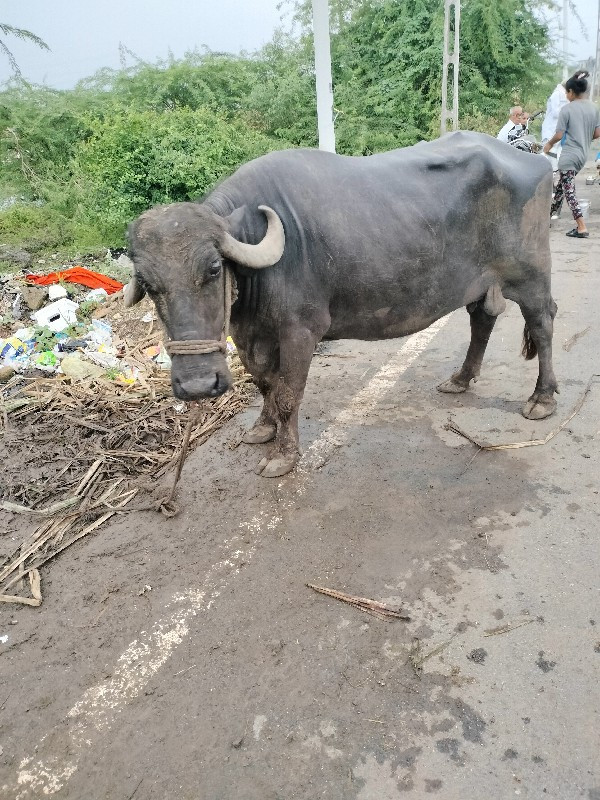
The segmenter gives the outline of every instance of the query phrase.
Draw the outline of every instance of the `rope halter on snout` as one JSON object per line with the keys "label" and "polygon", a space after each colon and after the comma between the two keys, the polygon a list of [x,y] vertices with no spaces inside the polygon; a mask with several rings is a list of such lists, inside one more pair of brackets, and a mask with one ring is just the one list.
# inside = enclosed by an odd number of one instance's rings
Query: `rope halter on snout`
{"label": "rope halter on snout", "polygon": [[229,330],[231,310],[233,299],[233,287],[232,272],[230,267],[223,265],[224,273],[224,325],[220,341],[214,340],[170,340],[165,344],[165,348],[169,356],[178,355],[194,355],[207,354],[219,351],[226,353],[226,342],[229,335]]}

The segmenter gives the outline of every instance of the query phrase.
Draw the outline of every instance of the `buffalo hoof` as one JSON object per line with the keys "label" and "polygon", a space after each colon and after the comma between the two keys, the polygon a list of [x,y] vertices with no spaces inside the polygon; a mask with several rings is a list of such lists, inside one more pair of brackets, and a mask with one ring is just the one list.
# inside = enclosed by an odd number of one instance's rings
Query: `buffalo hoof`
{"label": "buffalo hoof", "polygon": [[534,393],[525,404],[522,410],[523,416],[528,419],[535,420],[542,419],[551,415],[556,411],[557,403],[554,397],[546,395],[538,395]]}
{"label": "buffalo hoof", "polygon": [[249,444],[259,444],[271,441],[276,435],[276,425],[261,424],[257,424],[245,433],[242,439],[243,442]]}
{"label": "buffalo hoof", "polygon": [[451,378],[437,386],[437,390],[441,392],[448,393],[461,393],[466,391],[469,387],[469,382],[459,381],[452,377]]}
{"label": "buffalo hoof", "polygon": [[288,455],[280,454],[271,459],[264,457],[258,465],[256,472],[263,477],[270,478],[280,477],[290,472],[294,467],[298,460],[298,453]]}

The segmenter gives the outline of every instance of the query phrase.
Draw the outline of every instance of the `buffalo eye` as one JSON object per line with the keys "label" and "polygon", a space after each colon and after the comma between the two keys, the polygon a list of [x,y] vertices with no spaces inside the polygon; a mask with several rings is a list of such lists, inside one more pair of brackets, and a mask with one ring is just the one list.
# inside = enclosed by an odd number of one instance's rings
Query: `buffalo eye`
{"label": "buffalo eye", "polygon": [[220,274],[221,266],[220,261],[216,261],[211,263],[208,269],[208,275],[212,278],[216,278]]}

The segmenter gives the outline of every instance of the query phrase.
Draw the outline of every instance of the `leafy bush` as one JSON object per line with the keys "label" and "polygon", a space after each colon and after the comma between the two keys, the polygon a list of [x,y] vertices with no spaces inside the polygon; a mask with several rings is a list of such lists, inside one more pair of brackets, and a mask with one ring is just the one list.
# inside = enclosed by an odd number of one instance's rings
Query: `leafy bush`
{"label": "leafy bush", "polygon": [[3,165],[2,186],[6,195],[8,189],[17,194],[23,191],[29,199],[47,197],[48,181],[58,181],[63,185],[70,175],[70,163],[76,147],[89,133],[87,122],[91,114],[97,113],[102,102],[98,97],[89,93],[57,91],[43,87],[30,87],[22,85],[17,88],[9,88],[0,94],[0,157]]}
{"label": "leafy bush", "polygon": [[0,213],[0,241],[5,244],[18,247],[23,247],[34,253],[73,246],[75,229],[73,223],[59,212],[48,205],[41,205],[17,203],[6,210]]}
{"label": "leafy bush", "polygon": [[163,113],[134,111],[124,112],[104,120],[89,120],[91,135],[77,150],[74,168],[74,184],[77,188],[77,202],[74,216],[77,223],[84,226],[92,225],[108,246],[122,245],[126,223],[154,204],[195,200],[244,162],[282,145],[252,130],[230,122],[206,109],[193,110],[182,108]]}

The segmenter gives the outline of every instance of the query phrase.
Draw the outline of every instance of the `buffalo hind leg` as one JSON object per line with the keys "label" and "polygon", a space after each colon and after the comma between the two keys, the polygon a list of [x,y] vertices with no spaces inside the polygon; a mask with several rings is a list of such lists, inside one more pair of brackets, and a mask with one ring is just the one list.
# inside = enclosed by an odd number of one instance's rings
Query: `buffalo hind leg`
{"label": "buffalo hind leg", "polygon": [[460,393],[466,391],[471,381],[479,376],[482,362],[489,339],[497,318],[487,313],[484,309],[484,298],[467,306],[470,317],[471,333],[471,339],[466,357],[461,369],[437,387],[438,391],[449,393]]}
{"label": "buffalo hind leg", "polygon": [[552,347],[553,321],[557,310],[556,303],[550,298],[548,302],[536,307],[529,307],[524,302],[519,303],[525,322],[523,342],[523,354],[527,359],[531,359],[538,355],[539,363],[539,371],[538,378],[534,392],[525,404],[522,410],[523,417],[534,420],[546,418],[555,412],[557,404],[553,395],[559,391],[552,363]]}

